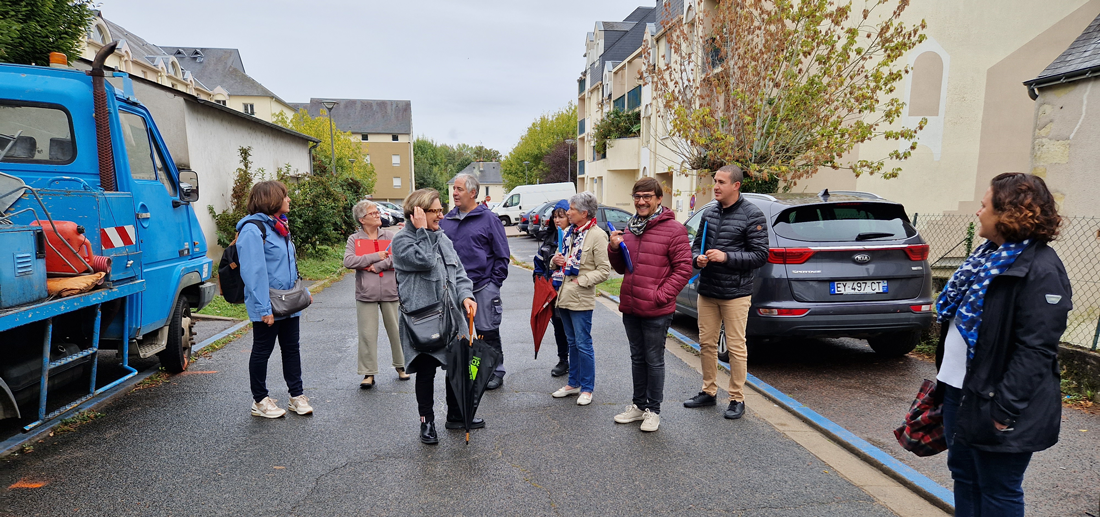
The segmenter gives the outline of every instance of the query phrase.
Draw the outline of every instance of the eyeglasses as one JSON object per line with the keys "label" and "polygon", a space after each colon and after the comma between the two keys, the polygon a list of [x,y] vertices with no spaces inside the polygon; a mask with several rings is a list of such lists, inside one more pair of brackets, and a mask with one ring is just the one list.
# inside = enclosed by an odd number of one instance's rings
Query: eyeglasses
{"label": "eyeglasses", "polygon": [[444,213],[444,209],[443,208],[440,208],[436,209],[428,209],[424,211],[427,213],[439,215],[440,215]]}
{"label": "eyeglasses", "polygon": [[657,195],[650,193],[644,194],[634,194],[633,199],[637,201],[649,201],[655,198]]}
{"label": "eyeglasses", "polygon": [[363,215],[367,216],[380,216],[380,212],[376,210],[377,211],[374,211],[368,212]]}

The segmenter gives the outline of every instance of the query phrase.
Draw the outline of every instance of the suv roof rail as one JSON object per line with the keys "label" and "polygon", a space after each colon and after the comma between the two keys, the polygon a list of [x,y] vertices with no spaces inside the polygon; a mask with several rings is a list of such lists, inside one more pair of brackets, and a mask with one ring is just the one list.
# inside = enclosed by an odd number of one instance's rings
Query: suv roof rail
{"label": "suv roof rail", "polygon": [[777,201],[777,198],[768,194],[758,193],[742,193],[741,195],[752,197],[756,197],[764,199],[770,201]]}
{"label": "suv roof rail", "polygon": [[839,190],[828,192],[831,194],[838,194],[854,196],[859,197],[865,197],[875,199],[885,199],[880,196],[876,194],[868,192],[860,191]]}

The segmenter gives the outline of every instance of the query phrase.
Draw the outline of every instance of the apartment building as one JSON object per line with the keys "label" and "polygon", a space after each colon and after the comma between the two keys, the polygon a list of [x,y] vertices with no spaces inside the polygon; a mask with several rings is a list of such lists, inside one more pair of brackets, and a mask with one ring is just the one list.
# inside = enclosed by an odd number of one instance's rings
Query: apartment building
{"label": "apartment building", "polygon": [[[1038,111],[1023,82],[1040,77],[1045,68],[1063,53],[1100,13],[1100,0],[1062,0],[1040,3],[1017,0],[981,0],[966,3],[934,0],[910,3],[902,20],[909,25],[927,21],[926,40],[902,59],[912,69],[894,93],[908,105],[900,123],[910,127],[925,117],[929,121],[911,158],[901,162],[887,161],[887,168],[901,166],[902,174],[888,181],[876,176],[855,177],[850,171],[824,169],[791,187],[793,191],[817,192],[823,188],[870,191],[905,204],[909,212],[970,212],[975,210],[992,176],[1004,171],[1030,171],[1042,129],[1034,127]],[[578,190],[592,190],[603,203],[619,206],[629,202],[629,185],[636,177],[653,176],[666,186],[665,204],[682,220],[711,199],[709,181],[688,170],[675,151],[676,143],[654,106],[653,91],[637,77],[637,71],[673,60],[662,28],[673,19],[698,21],[717,6],[716,0],[658,0],[654,8],[638,8],[621,22],[599,22],[586,37],[585,69],[578,81]],[[604,156],[594,154],[593,127],[615,106],[641,110],[641,131],[635,142],[628,138],[613,140]],[[857,146],[850,159],[883,159],[900,143],[881,139]],[[1058,190],[1059,200],[1068,194]]]}
{"label": "apartment building", "polygon": [[376,180],[373,199],[399,202],[416,189],[414,182],[412,117],[411,102],[407,100],[385,100],[312,98],[309,103],[290,103],[294,109],[306,109],[310,116],[316,117],[327,111],[321,103],[326,102],[335,102],[331,115],[335,128],[352,133],[352,137],[361,143],[364,160],[374,166],[376,173]]}

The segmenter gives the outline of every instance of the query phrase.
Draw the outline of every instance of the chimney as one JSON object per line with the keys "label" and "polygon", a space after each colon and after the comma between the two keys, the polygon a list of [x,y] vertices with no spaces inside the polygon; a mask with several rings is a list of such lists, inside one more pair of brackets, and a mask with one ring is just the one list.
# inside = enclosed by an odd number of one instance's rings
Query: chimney
{"label": "chimney", "polygon": [[478,169],[479,175],[484,169],[484,162],[480,162],[479,160],[478,165]]}

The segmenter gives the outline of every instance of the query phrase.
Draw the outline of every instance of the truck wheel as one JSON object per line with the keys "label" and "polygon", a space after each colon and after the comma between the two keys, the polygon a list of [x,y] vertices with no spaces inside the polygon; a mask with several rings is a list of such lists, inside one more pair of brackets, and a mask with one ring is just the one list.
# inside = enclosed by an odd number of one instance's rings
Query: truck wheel
{"label": "truck wheel", "polygon": [[869,346],[878,354],[885,357],[900,357],[912,351],[920,342],[921,334],[920,330],[899,332],[879,335],[868,339]]}
{"label": "truck wheel", "polygon": [[185,297],[180,296],[169,322],[169,331],[166,349],[157,355],[161,364],[169,373],[179,373],[185,371],[190,363],[191,350],[194,344],[193,323],[190,306]]}

